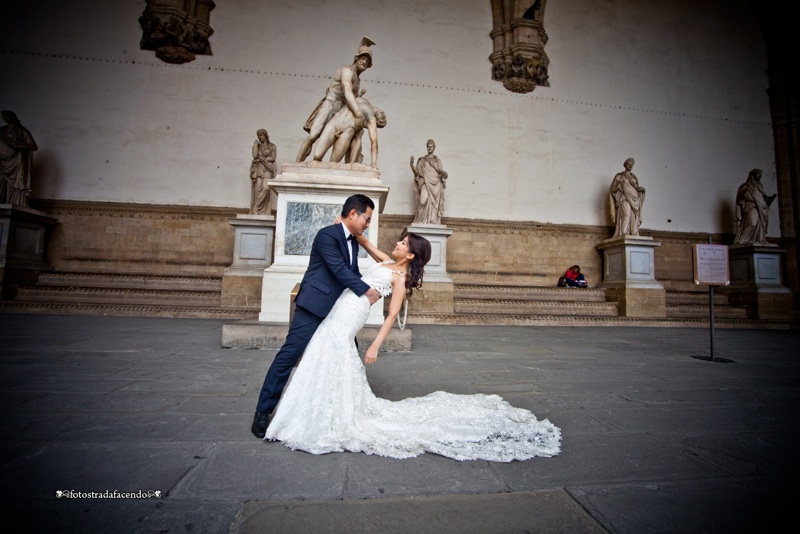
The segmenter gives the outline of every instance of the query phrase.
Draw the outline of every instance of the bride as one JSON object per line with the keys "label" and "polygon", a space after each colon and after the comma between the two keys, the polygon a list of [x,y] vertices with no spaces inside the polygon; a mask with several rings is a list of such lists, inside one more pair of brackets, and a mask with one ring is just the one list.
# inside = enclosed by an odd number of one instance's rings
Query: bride
{"label": "bride", "polygon": [[[430,452],[460,460],[485,460],[505,462],[528,459],[538,456],[550,457],[560,453],[560,429],[546,420],[538,421],[530,411],[513,407],[497,395],[457,395],[439,391],[420,398],[410,398],[395,402],[376,397],[371,390],[354,339],[368,318],[370,305],[366,296],[359,297],[346,288],[331,311],[316,331],[282,396],[266,432],[265,440],[280,440],[288,447],[316,454],[346,451],[361,452],[395,458],[407,458]],[[424,266],[431,257],[431,244],[423,237],[410,233],[396,244],[390,256],[379,250],[362,235],[356,239],[377,262],[361,278],[384,297],[391,296],[387,316],[374,341],[366,351],[364,360],[368,365],[376,362],[381,344],[386,339],[406,299],[422,285]]]}

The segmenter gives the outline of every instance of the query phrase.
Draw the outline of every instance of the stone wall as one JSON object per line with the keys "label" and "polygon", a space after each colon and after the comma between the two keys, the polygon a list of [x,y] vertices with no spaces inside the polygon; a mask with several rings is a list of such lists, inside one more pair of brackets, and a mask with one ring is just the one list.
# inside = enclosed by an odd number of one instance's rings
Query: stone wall
{"label": "stone wall", "polygon": [[[251,148],[258,128],[266,128],[278,150],[277,165],[293,161],[306,133],[301,129],[338,67],[350,62],[364,33],[375,39],[374,65],[360,77],[368,99],[387,113],[388,125],[379,132],[382,181],[392,189],[385,208],[388,213],[410,216],[415,208],[408,157],[424,155],[426,139],[434,138],[448,178],[445,216],[595,226],[606,225],[608,187],[628,156],[636,158],[635,172],[646,191],[645,227],[662,231],[732,232],[734,195],[752,167],[763,168],[765,191],[777,191],[764,41],[750,3],[743,0],[675,0],[668,2],[570,0],[548,2],[546,19],[549,85],[527,94],[511,93],[491,77],[492,17],[491,0],[375,2],[368,0],[337,0],[326,2],[221,2],[211,15],[213,53],[182,65],[166,64],[139,46],[143,33],[138,21],[146,2],[36,0],[7,3],[0,35],[0,58],[4,75],[0,93],[3,109],[14,110],[36,139],[34,198],[227,207],[249,205]],[[545,239],[516,260],[538,276],[550,276],[538,264],[543,250],[556,251],[554,238]],[[566,248],[557,262],[592,261]],[[770,230],[779,236],[778,210],[772,209]]]}
{"label": "stone wall", "polygon": [[[59,220],[48,247],[48,261],[58,271],[179,275],[184,276],[221,276],[232,261],[234,231],[228,220],[245,209],[55,201],[38,201],[34,207]],[[603,227],[445,218],[444,223],[454,231],[448,242],[448,271],[456,283],[515,284],[552,287],[570,264],[579,264],[590,285],[597,285],[602,280],[602,256],[595,245],[612,235],[611,227]],[[692,288],[692,243],[707,243],[708,234],[642,231],[642,235],[648,235],[662,243],[655,253],[656,277],[667,290],[687,290]],[[403,231],[413,221],[411,216],[382,214],[379,243],[380,249],[389,251]],[[713,243],[729,243],[732,237],[728,235],[712,235]]]}
{"label": "stone wall", "polygon": [[[573,264],[579,264],[590,286],[594,286],[602,281],[602,254],[596,247],[598,243],[612,236],[613,228],[605,227],[444,218],[443,222],[454,231],[448,242],[448,272],[456,283],[478,283],[519,284],[539,286],[553,286],[566,269]],[[692,244],[706,243],[710,234],[671,232],[658,232],[644,230],[640,233],[661,242],[661,246],[655,250],[656,277],[667,290],[689,290],[693,288]],[[405,216],[383,215],[379,246],[385,250],[390,250],[394,242],[413,218]],[[712,243],[722,244],[732,242],[732,236],[724,234],[713,234]]]}
{"label": "stone wall", "polygon": [[54,217],[58,222],[49,240],[47,259],[56,271],[71,272],[197,276],[221,276],[223,270],[232,263],[234,229],[227,220],[247,210],[222,208],[58,201],[36,201],[34,207]]}

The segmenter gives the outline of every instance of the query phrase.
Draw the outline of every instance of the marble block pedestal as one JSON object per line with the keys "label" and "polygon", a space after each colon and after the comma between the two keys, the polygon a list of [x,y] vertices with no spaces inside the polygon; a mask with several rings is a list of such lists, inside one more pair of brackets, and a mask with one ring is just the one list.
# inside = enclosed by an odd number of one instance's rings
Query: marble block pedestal
{"label": "marble block pedestal", "polygon": [[[317,162],[283,164],[280,173],[269,183],[277,198],[274,257],[273,263],[263,272],[260,322],[285,323],[289,321],[291,291],[295,285],[301,281],[307,267],[312,243],[318,230],[332,223],[341,210],[346,198],[357,193],[365,194],[372,199],[375,205],[368,234],[369,240],[377,246],[380,226],[380,215],[384,207],[389,188],[381,182],[379,170],[360,164],[340,164]],[[382,301],[372,306],[367,325],[378,325],[383,323]],[[359,267],[363,273],[373,262],[362,249],[359,256]]]}
{"label": "marble block pedestal", "polygon": [[780,248],[776,245],[767,243],[756,244],[735,244],[728,247],[731,283],[727,290],[731,304],[746,306],[749,319],[788,319],[792,317],[793,297],[790,290],[783,285],[781,269],[781,255],[785,253],[785,249]]}
{"label": "marble block pedestal", "polygon": [[630,317],[666,317],[666,293],[663,287],[655,278],[654,250],[661,244],[650,237],[638,236],[623,236],[605,240],[596,247],[603,251],[603,280],[599,286],[605,289],[607,300],[618,302],[620,315]]}
{"label": "marble block pedestal", "polygon": [[53,270],[51,266],[45,261],[48,233],[58,222],[44,213],[27,207],[9,204],[0,204],[0,299],[14,299],[17,285],[35,283],[40,272]]}
{"label": "marble block pedestal", "polygon": [[261,305],[262,283],[264,270],[272,264],[273,258],[273,247],[275,228],[275,217],[266,215],[251,215],[240,214],[235,218],[228,221],[235,229],[233,263],[224,272],[222,280],[222,287],[221,306],[226,307],[242,307],[260,310]]}
{"label": "marble block pedestal", "polygon": [[406,227],[405,231],[419,235],[427,239],[431,244],[431,257],[425,268],[422,289],[414,293],[409,302],[409,307],[415,313],[431,313],[454,314],[454,283],[447,271],[447,240],[454,232],[445,225],[415,223]]}

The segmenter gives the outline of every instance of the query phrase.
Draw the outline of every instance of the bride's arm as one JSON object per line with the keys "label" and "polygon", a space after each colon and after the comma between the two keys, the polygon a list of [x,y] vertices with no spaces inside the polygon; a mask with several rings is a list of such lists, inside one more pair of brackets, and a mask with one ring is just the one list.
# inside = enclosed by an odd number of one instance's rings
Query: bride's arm
{"label": "bride's arm", "polygon": [[405,276],[393,275],[393,291],[389,305],[387,315],[375,339],[365,354],[365,363],[370,364],[376,362],[380,347],[388,335],[400,311],[406,292],[404,280]]}
{"label": "bride's arm", "polygon": [[356,239],[360,246],[364,247],[367,252],[375,261],[380,262],[387,261],[393,259],[389,255],[381,251],[376,247],[362,234],[356,238]]}

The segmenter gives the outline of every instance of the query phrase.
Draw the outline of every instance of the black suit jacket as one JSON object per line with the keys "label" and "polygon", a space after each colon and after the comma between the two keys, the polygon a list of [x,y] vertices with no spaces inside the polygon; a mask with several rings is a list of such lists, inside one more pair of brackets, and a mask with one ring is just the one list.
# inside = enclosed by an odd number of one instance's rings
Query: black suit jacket
{"label": "black suit jacket", "polygon": [[[349,242],[346,240],[342,224],[335,224],[319,230],[312,245],[308,268],[301,282],[300,288],[295,303],[319,317],[325,317],[345,288],[351,289],[356,295],[361,296],[371,287],[361,280],[357,260],[354,267],[350,268]],[[356,241],[355,254],[357,255],[359,246]]]}

